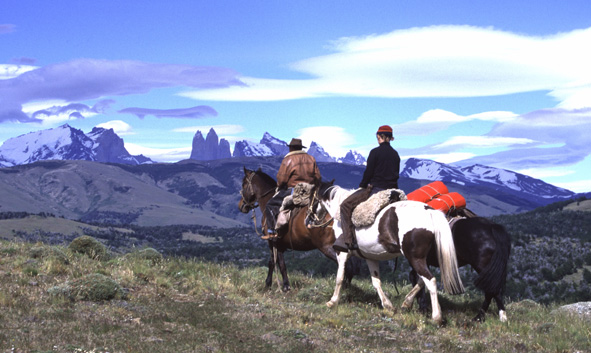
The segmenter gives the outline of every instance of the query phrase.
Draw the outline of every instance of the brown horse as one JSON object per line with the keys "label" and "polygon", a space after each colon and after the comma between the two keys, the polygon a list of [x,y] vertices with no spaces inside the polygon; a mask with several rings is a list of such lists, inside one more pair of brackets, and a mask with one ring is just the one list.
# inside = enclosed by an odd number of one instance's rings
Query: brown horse
{"label": "brown horse", "polygon": [[[283,279],[283,291],[288,291],[290,286],[284,259],[284,252],[288,249],[300,251],[307,251],[317,249],[337,264],[337,256],[332,247],[335,237],[330,216],[327,213],[323,221],[324,225],[308,228],[306,224],[307,208],[296,210],[285,230],[280,230],[278,239],[268,241],[271,257],[268,264],[268,275],[266,279],[267,288],[271,286],[273,273],[276,263],[275,264],[274,248],[278,254],[276,259]],[[244,177],[242,182],[241,199],[238,205],[241,212],[247,213],[259,206],[264,211],[267,204],[273,195],[277,185],[274,179],[259,169],[255,171],[244,168]],[[266,223],[263,215],[263,234],[267,234]],[[349,281],[353,277],[348,268],[346,277]]]}

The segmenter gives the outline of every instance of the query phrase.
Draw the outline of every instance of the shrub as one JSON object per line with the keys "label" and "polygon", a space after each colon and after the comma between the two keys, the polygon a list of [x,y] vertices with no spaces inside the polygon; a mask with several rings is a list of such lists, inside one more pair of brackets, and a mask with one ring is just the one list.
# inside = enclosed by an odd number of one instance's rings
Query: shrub
{"label": "shrub", "polygon": [[146,260],[149,262],[154,265],[162,262],[163,258],[162,254],[155,249],[151,248],[146,248],[139,251],[128,254],[129,257],[135,259],[139,259]]}
{"label": "shrub", "polygon": [[48,259],[55,260],[63,264],[68,264],[69,262],[68,258],[65,252],[58,248],[50,246],[40,246],[35,246],[30,249],[29,253],[32,259]]}
{"label": "shrub", "polygon": [[102,274],[94,273],[80,278],[62,285],[53,287],[48,290],[48,294],[56,296],[62,296],[74,301],[75,300],[102,301],[125,298],[125,292],[116,281]]}
{"label": "shrub", "polygon": [[86,255],[93,259],[100,260],[104,260],[107,256],[107,251],[104,245],[94,238],[89,236],[82,236],[73,240],[68,247],[72,252],[81,253]]}

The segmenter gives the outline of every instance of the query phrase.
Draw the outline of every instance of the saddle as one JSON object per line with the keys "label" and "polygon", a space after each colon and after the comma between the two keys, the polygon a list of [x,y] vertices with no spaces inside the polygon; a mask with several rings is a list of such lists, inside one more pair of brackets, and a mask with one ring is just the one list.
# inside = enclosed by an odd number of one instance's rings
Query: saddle
{"label": "saddle", "polygon": [[283,202],[278,215],[276,225],[276,230],[278,230],[285,226],[287,226],[291,217],[293,212],[300,209],[300,208],[309,206],[313,196],[314,186],[313,184],[305,183],[298,183],[293,189],[293,193],[290,195],[284,198]]}
{"label": "saddle", "polygon": [[353,211],[351,220],[356,228],[369,226],[374,223],[377,215],[382,209],[392,203],[399,201],[407,200],[406,194],[401,189],[388,189],[376,193],[356,207]]}

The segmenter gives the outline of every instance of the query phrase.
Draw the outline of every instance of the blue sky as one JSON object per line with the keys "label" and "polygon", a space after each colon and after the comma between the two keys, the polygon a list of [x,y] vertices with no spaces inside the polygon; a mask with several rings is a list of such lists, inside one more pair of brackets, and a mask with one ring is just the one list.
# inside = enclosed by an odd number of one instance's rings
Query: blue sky
{"label": "blue sky", "polygon": [[469,165],[478,163],[516,171],[577,192],[591,191],[591,50],[591,3],[587,1],[394,1],[173,1],[51,1],[1,0],[0,5],[0,144],[11,137],[67,123],[88,133],[94,126],[111,127],[124,139],[131,154],[142,153],[158,161],[173,162],[189,157],[192,138],[197,130],[205,133],[212,127],[232,144],[245,139],[258,142],[266,132],[285,141],[300,136],[307,145],[313,140],[337,158],[352,149],[366,155],[376,145],[375,132],[380,125],[389,124],[394,128],[394,146],[404,158],[417,157]]}

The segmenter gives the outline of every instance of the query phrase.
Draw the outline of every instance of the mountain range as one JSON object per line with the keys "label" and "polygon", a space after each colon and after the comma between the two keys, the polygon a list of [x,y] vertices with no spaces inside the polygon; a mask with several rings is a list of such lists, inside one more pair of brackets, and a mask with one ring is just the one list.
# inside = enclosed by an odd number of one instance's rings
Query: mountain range
{"label": "mountain range", "polygon": [[[58,128],[32,133],[8,140],[0,147],[0,194],[0,212],[51,213],[65,218],[104,223],[127,223],[144,225],[198,224],[222,227],[251,224],[250,216],[240,213],[237,208],[244,167],[252,169],[260,168],[274,178],[283,156],[287,151],[286,143],[266,133],[259,143],[237,141],[233,156],[229,157],[229,146],[224,139],[219,140],[213,129],[209,131],[206,138],[199,132],[195,135],[192,156],[200,156],[201,160],[192,158],[175,163],[155,163],[144,156],[132,156],[124,149],[123,142],[112,130],[95,128],[88,135],[65,124]],[[515,172],[481,165],[460,167],[422,159],[411,158],[402,162],[399,186],[408,193],[434,180],[442,180],[450,191],[460,192],[466,199],[468,208],[482,216],[523,212],[554,202],[577,197],[575,193]],[[307,152],[315,154],[324,180],[335,179],[336,184],[346,188],[356,188],[364,171],[363,159],[352,150],[346,157],[349,163],[332,158],[317,144],[311,143]]]}

